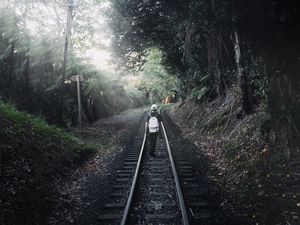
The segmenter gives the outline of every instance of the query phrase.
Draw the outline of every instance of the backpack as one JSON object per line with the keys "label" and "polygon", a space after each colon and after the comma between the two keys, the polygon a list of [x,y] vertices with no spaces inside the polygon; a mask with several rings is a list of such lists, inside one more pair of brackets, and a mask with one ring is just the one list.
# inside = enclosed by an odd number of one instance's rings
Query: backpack
{"label": "backpack", "polygon": [[157,118],[158,117],[152,116],[151,116],[148,123],[149,125],[149,133],[152,133],[159,132],[159,122]]}

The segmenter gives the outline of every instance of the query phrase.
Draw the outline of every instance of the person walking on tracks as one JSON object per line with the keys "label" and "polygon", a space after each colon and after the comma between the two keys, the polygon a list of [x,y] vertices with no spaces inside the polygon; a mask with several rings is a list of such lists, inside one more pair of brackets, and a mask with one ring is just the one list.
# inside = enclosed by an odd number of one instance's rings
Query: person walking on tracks
{"label": "person walking on tracks", "polygon": [[161,116],[158,111],[158,106],[155,104],[154,103],[151,107],[150,113],[147,116],[146,125],[146,129],[147,137],[150,147],[150,156],[155,156],[155,149],[157,140],[160,130],[160,124],[162,121],[162,120]]}

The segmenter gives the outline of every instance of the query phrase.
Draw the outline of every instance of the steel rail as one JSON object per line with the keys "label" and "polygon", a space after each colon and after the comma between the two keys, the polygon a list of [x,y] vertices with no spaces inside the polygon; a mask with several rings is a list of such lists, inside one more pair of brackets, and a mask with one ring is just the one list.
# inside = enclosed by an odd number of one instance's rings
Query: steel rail
{"label": "steel rail", "polygon": [[188,217],[184,200],[180,185],[180,184],[176,169],[172,154],[168,139],[165,128],[163,122],[161,122],[161,126],[164,134],[168,152],[169,157],[171,164],[176,187],[178,200],[179,202],[182,215],[183,225],[189,225]]}
{"label": "steel rail", "polygon": [[129,212],[133,197],[136,185],[139,172],[142,159],[143,154],[146,141],[146,132],[145,130],[143,142],[140,152],[138,160],[137,165],[134,176],[131,187],[129,195],[124,211],[120,225],[126,225],[126,222]]}

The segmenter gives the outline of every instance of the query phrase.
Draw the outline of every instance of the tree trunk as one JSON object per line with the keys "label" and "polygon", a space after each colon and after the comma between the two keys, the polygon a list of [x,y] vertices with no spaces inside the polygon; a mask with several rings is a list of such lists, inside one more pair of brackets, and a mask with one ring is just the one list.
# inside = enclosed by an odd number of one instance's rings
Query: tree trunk
{"label": "tree trunk", "polygon": [[61,122],[62,126],[64,124],[63,119],[63,107],[64,89],[64,85],[66,73],[67,63],[68,50],[70,38],[71,34],[72,20],[73,5],[69,5],[68,8],[67,20],[67,24],[65,36],[64,53],[63,63],[62,70],[62,75],[60,91],[60,117],[59,115]]}
{"label": "tree trunk", "polygon": [[253,112],[253,108],[252,97],[249,90],[249,85],[246,73],[243,69],[241,65],[241,51],[238,32],[235,29],[234,34],[234,45],[235,59],[237,71],[237,84],[241,94],[242,106],[243,109],[246,114],[250,114]]}
{"label": "tree trunk", "polygon": [[192,43],[193,39],[192,38],[195,31],[196,25],[193,23],[188,23],[186,27],[185,38],[184,46],[183,59],[189,65],[193,64],[192,63],[192,54],[191,56],[192,48]]}
{"label": "tree trunk", "polygon": [[24,96],[26,100],[25,99],[25,104],[28,111],[32,111],[31,108],[32,108],[31,104],[31,100],[30,85],[30,58],[28,54],[27,53],[25,64],[24,74],[25,78],[25,79]]}
{"label": "tree trunk", "polygon": [[267,60],[267,75],[269,86],[268,100],[270,112],[273,123],[270,139],[270,143],[274,150],[279,152],[283,152],[286,158],[290,158],[293,152],[292,149],[296,146],[300,146],[299,134],[300,128],[300,105],[299,101],[300,91],[300,78],[298,77],[300,65],[298,52],[295,47],[294,49],[289,49],[285,48],[280,56],[273,52],[272,56],[269,55]]}
{"label": "tree trunk", "polygon": [[217,40],[215,32],[211,32],[206,38],[207,48],[208,67],[208,71],[210,75],[213,79],[213,89],[215,89],[218,97],[224,97],[225,93],[225,84],[219,65],[220,57],[222,57],[219,52],[219,47],[220,43]]}
{"label": "tree trunk", "polygon": [[11,44],[9,58],[9,69],[8,74],[7,91],[7,98],[11,100],[12,100],[14,95],[13,80],[14,66],[15,68],[14,61],[14,55],[15,47],[15,43],[14,40]]}

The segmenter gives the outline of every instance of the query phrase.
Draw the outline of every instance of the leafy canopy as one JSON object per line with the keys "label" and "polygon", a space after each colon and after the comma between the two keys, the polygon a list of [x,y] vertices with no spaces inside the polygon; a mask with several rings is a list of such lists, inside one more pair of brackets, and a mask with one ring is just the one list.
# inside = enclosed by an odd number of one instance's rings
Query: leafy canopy
{"label": "leafy canopy", "polygon": [[148,48],[146,51],[146,55],[145,62],[142,68],[142,72],[140,74],[140,79],[139,86],[149,92],[154,93],[157,99],[152,100],[161,100],[163,96],[169,95],[172,90],[176,89],[176,77],[170,73],[163,63],[164,59],[164,55],[161,49],[153,47],[155,48]]}

